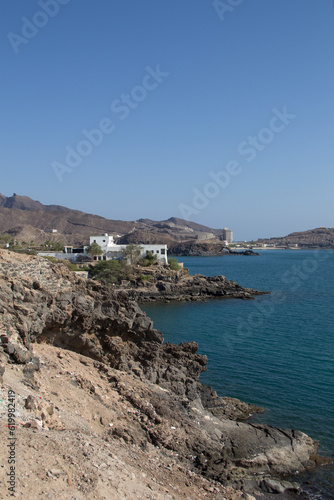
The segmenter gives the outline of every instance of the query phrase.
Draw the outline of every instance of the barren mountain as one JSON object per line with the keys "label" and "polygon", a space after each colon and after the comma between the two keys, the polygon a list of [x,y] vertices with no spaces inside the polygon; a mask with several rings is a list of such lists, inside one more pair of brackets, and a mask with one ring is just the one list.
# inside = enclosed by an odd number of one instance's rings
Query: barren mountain
{"label": "barren mountain", "polygon": [[295,232],[283,237],[276,237],[268,239],[259,239],[258,242],[260,243],[273,244],[281,246],[287,246],[298,245],[299,247],[310,248],[334,248],[334,227],[328,228],[324,227],[317,228],[301,232]]}
{"label": "barren mountain", "polygon": [[[150,219],[140,219],[136,221],[126,221],[114,220],[57,205],[45,205],[26,196],[20,196],[14,193],[10,198],[0,194],[0,232],[8,232],[20,241],[28,242],[33,240],[39,243],[50,239],[77,245],[87,244],[90,235],[106,233],[113,234],[116,238],[126,236],[126,242],[144,243],[151,242],[167,243],[169,245],[181,241],[195,239],[199,237],[216,236],[221,237],[222,229],[213,229],[202,225],[176,218],[171,218],[164,221],[154,221]],[[57,234],[44,233],[52,229],[57,229]]]}

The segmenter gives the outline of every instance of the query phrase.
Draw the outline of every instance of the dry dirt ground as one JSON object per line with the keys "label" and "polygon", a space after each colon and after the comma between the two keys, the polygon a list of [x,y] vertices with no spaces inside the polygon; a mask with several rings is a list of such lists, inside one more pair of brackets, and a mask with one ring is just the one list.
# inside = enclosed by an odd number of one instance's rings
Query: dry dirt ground
{"label": "dry dirt ground", "polygon": [[[46,345],[34,345],[34,351],[41,361],[41,368],[30,381],[24,378],[21,365],[6,365],[0,397],[1,446],[0,451],[0,498],[10,498],[7,479],[10,468],[8,462],[10,429],[8,425],[8,390],[15,391],[15,480],[16,484],[14,497],[28,500],[45,499],[105,499],[109,500],[136,499],[164,500],[197,499],[255,500],[252,496],[227,488],[213,481],[209,481],[190,470],[191,461],[182,463],[174,452],[158,448],[148,443],[141,447],[131,442],[131,435],[126,440],[126,430],[130,422],[134,429],[138,419],[145,418],[145,414],[130,404],[110,382],[110,376],[122,377],[122,383],[136,391],[136,385],[142,383],[130,374],[115,371],[98,362],[75,353]],[[170,425],[172,433],[175,428],[168,420],[164,425]],[[123,429],[119,437],[114,430],[119,428]]]}

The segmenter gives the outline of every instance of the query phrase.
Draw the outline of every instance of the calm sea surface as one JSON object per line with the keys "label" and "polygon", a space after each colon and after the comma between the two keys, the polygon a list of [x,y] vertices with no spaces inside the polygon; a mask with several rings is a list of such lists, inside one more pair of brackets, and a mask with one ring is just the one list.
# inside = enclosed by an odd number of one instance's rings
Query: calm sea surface
{"label": "calm sea surface", "polygon": [[[200,303],[149,304],[142,308],[154,321],[155,327],[163,332],[166,341],[176,343],[195,340],[199,345],[199,353],[208,355],[209,361],[207,371],[201,375],[201,381],[213,387],[220,396],[231,396],[264,407],[267,412],[255,419],[279,427],[300,429],[320,442],[320,453],[334,458],[334,251],[322,250],[265,250],[258,256],[179,257],[191,274],[200,273],[207,276],[223,275],[243,286],[273,292],[249,301],[233,299],[229,300],[212,300]],[[299,478],[311,483],[310,490],[314,499],[334,499],[334,466],[328,466]]]}

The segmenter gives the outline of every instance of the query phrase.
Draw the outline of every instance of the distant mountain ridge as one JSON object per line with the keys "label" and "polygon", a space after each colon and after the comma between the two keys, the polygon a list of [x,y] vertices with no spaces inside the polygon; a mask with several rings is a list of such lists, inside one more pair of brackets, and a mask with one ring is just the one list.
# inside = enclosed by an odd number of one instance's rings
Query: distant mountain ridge
{"label": "distant mountain ridge", "polygon": [[[114,220],[72,209],[59,205],[45,205],[26,196],[14,194],[8,197],[0,193],[0,233],[6,232],[19,241],[42,243],[48,240],[58,241],[64,244],[81,245],[88,244],[90,236],[105,233],[113,234],[119,243],[154,244],[167,244],[169,249],[188,248],[193,248],[194,242],[198,245],[222,245],[223,229],[215,229],[193,222],[174,217],[161,221],[144,218],[134,221]],[[277,237],[266,239],[259,239],[258,242],[283,246],[293,246],[298,245],[299,248],[334,248],[334,228],[321,227],[301,232],[295,232],[283,237]],[[51,229],[56,229],[57,233],[50,233]]]}
{"label": "distant mountain ridge", "polygon": [[13,209],[25,210],[40,211],[38,210],[55,211],[59,210],[62,211],[69,211],[69,209],[65,207],[57,205],[44,205],[38,201],[35,201],[30,198],[26,196],[20,196],[15,193],[10,197],[6,197],[0,193],[0,207],[8,208]]}
{"label": "distant mountain ridge", "polygon": [[[58,205],[45,205],[26,196],[14,194],[8,198],[0,193],[0,232],[7,232],[20,241],[30,242],[32,240],[40,244],[48,239],[56,240],[64,243],[76,245],[87,244],[91,235],[107,233],[139,244],[148,241],[152,243],[166,243],[171,246],[181,241],[201,239],[208,237],[220,239],[223,233],[223,229],[215,229],[192,222],[173,217],[163,221],[156,221],[149,219],[140,219],[136,221],[129,221],[113,220]],[[51,229],[57,230],[56,234],[48,234]]]}
{"label": "distant mountain ridge", "polygon": [[313,229],[309,230],[300,232],[294,232],[286,236],[282,237],[275,237],[268,239],[259,239],[257,242],[267,244],[273,244],[279,246],[294,246],[298,245],[298,247],[303,248],[334,248],[334,227],[327,228],[325,227],[320,227]]}

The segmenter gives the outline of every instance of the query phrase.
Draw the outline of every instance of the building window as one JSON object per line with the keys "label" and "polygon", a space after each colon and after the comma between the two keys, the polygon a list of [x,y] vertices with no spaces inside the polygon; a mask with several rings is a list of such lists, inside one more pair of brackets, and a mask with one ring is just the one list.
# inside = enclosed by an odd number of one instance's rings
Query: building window
{"label": "building window", "polygon": [[96,240],[94,238],[94,243],[96,243]]}
{"label": "building window", "polygon": [[165,255],[165,249],[161,249],[161,254],[164,255]]}
{"label": "building window", "polygon": [[156,250],[156,253],[159,253],[159,250]]}

